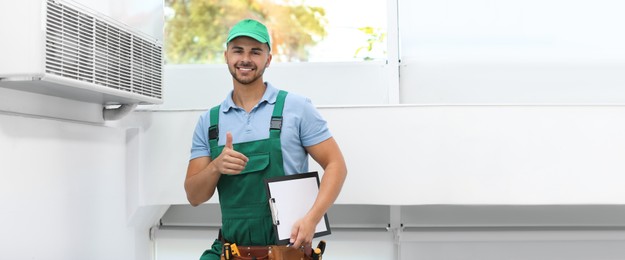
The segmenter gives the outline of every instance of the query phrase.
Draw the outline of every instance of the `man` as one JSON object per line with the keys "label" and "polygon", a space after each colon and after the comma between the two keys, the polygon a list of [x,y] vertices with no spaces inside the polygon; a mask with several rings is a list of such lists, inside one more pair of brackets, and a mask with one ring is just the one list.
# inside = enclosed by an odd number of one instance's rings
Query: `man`
{"label": "man", "polygon": [[346,166],[340,149],[328,130],[326,122],[308,99],[279,90],[263,80],[263,73],[272,61],[270,38],[266,27],[257,21],[248,19],[239,22],[230,30],[226,43],[225,59],[233,79],[233,90],[220,105],[201,115],[196,126],[185,183],[187,197],[192,206],[196,206],[211,199],[217,187],[222,211],[222,238],[216,240],[211,249],[205,251],[201,259],[219,259],[223,240],[243,246],[268,245],[275,244],[276,236],[272,226],[271,215],[265,193],[263,179],[273,177],[308,172],[308,154],[325,170],[321,181],[319,193],[312,207],[305,216],[297,221],[292,228],[290,240],[293,247],[311,246],[316,225],[338,197],[347,173]]}

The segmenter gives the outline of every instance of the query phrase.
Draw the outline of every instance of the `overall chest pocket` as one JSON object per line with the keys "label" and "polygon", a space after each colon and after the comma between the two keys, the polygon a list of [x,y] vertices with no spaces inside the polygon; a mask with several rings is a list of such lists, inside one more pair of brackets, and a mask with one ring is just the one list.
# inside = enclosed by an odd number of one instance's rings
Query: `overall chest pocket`
{"label": "overall chest pocket", "polygon": [[246,155],[249,159],[247,164],[243,171],[239,174],[246,174],[251,173],[260,172],[266,169],[269,165],[270,160],[270,156],[269,153],[254,153],[256,154],[252,154]]}

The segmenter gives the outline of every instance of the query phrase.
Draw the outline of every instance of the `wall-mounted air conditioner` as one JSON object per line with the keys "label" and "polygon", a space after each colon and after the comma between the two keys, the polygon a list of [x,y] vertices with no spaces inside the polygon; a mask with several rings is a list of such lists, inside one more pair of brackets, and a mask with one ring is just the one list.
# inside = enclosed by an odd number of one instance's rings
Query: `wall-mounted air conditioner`
{"label": "wall-mounted air conditioner", "polygon": [[163,51],[162,42],[92,10],[67,1],[53,0],[27,0],[25,1],[1,1],[0,6],[0,87],[10,88],[106,105],[125,104],[162,104],[163,66]]}

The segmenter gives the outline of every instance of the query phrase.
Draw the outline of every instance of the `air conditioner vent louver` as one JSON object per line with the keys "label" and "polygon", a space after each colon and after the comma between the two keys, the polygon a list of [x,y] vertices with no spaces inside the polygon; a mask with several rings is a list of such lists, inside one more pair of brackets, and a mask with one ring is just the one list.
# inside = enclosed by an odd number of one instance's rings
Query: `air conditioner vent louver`
{"label": "air conditioner vent louver", "polygon": [[47,73],[103,86],[149,97],[162,99],[162,47],[155,43],[148,41],[129,32],[123,28],[107,21],[77,10],[72,7],[52,0],[48,0],[46,18],[46,47],[45,69]]}

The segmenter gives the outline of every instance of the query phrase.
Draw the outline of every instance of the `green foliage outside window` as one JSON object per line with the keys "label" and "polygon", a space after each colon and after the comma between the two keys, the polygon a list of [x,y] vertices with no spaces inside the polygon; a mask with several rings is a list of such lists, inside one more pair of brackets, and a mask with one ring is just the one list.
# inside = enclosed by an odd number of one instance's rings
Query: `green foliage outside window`
{"label": "green foliage outside window", "polygon": [[324,9],[320,7],[313,7],[292,1],[246,0],[165,0],[165,6],[171,11],[165,21],[165,53],[167,63],[181,64],[220,63],[224,61],[223,55],[225,48],[225,42],[229,28],[242,19],[251,18],[259,20],[269,28],[272,41],[272,53],[275,61],[308,61],[308,50],[327,35],[325,27],[327,23]]}
{"label": "green foliage outside window", "polygon": [[366,61],[374,60],[373,56],[375,55],[374,50],[375,52],[377,46],[385,44],[386,37],[386,33],[383,29],[379,28],[375,28],[369,26],[357,28],[367,36],[366,44],[358,48],[354,54],[354,58],[361,58]]}

